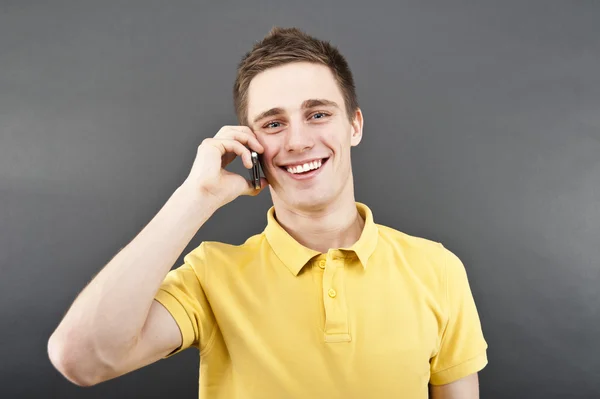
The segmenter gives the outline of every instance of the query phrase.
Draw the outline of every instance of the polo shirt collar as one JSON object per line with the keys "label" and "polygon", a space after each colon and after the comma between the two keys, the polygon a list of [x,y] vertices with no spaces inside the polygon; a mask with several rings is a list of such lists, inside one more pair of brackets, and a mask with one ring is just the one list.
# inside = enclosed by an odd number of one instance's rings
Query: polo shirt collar
{"label": "polo shirt collar", "polygon": [[[267,225],[264,232],[267,240],[272,249],[278,257],[294,275],[298,275],[300,271],[312,258],[322,253],[308,248],[299,243],[279,224],[275,218],[275,210],[273,206],[267,211]],[[348,248],[338,248],[340,250],[355,252],[363,267],[366,268],[368,260],[376,248],[378,235],[378,230],[377,226],[374,222],[372,211],[364,203],[356,202],[356,206],[360,215],[365,221],[363,230],[358,241]]]}

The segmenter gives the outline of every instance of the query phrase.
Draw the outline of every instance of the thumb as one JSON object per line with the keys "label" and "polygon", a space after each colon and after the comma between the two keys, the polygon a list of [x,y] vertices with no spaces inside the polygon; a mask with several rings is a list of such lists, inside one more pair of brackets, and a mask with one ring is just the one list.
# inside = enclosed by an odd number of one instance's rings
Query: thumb
{"label": "thumb", "polygon": [[257,195],[269,185],[267,181],[264,177],[260,177],[260,187],[259,189],[255,189],[252,181],[244,179],[246,184],[246,188],[242,193],[241,195],[255,196]]}

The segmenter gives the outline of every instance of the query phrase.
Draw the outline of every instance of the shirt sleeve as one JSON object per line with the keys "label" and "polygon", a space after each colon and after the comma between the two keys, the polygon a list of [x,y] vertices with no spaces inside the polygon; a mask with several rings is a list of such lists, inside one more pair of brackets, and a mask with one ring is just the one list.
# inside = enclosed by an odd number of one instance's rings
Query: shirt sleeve
{"label": "shirt sleeve", "polygon": [[206,261],[203,243],[198,248],[184,257],[184,263],[177,268],[172,270],[167,274],[154,298],[168,310],[175,320],[180,330],[182,337],[182,345],[163,358],[168,358],[192,346],[200,350],[201,355],[206,351],[216,330],[216,322],[203,286],[206,282]]}
{"label": "shirt sleeve", "polygon": [[488,346],[483,334],[478,312],[472,294],[464,265],[454,253],[444,248],[446,263],[445,267],[446,281],[446,304],[447,322],[442,334],[438,353],[430,359],[430,367],[431,371],[430,382],[433,386],[447,384],[479,371],[487,365],[487,350]]}

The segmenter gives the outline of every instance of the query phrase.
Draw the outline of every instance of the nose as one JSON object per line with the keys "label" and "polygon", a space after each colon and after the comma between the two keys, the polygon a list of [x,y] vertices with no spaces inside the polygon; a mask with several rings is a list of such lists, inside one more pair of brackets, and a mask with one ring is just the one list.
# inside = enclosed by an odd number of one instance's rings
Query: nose
{"label": "nose", "polygon": [[310,150],[314,145],[314,139],[310,133],[310,129],[306,129],[301,123],[292,123],[286,131],[285,144],[285,150],[288,152],[297,152],[301,153],[307,150]]}

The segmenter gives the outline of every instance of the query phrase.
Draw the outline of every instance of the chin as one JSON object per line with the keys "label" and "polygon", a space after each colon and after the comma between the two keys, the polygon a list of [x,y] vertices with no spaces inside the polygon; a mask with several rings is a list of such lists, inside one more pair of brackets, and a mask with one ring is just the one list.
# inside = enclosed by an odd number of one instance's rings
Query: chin
{"label": "chin", "polygon": [[320,209],[326,206],[332,202],[333,197],[330,193],[317,192],[313,193],[303,193],[301,200],[296,196],[288,201],[285,201],[289,204],[294,208],[299,209],[309,210]]}
{"label": "chin", "polygon": [[326,207],[336,200],[342,193],[342,188],[332,185],[330,181],[321,180],[314,183],[301,188],[293,184],[288,185],[281,182],[274,182],[275,184],[270,186],[271,195],[274,203],[278,202],[284,204],[289,208],[301,210],[313,210],[322,209]]}

